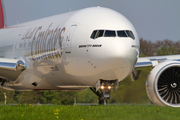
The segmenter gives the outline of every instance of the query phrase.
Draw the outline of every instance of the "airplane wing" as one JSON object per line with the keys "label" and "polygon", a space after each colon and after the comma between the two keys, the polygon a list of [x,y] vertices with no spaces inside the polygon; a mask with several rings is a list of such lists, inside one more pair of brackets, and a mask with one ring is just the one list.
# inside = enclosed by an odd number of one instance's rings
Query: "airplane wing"
{"label": "airplane wing", "polygon": [[135,67],[136,69],[146,67],[150,67],[148,66],[154,67],[160,63],[167,60],[178,61],[180,61],[180,55],[170,55],[166,56],[160,56],[146,57],[141,57],[139,58]]}
{"label": "airplane wing", "polygon": [[158,65],[159,63],[167,61],[180,61],[180,55],[168,55],[166,56],[161,56],[145,57],[140,57],[138,60],[134,70],[131,74],[130,76],[131,76],[132,81],[134,81],[138,79],[141,72],[141,70],[149,68],[152,68]]}

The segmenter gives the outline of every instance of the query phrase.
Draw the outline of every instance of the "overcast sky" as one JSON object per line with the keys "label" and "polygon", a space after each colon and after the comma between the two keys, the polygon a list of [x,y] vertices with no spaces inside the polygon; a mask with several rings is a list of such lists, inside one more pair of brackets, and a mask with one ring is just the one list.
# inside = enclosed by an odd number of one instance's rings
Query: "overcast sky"
{"label": "overcast sky", "polygon": [[98,6],[110,8],[115,10],[122,14],[129,19],[136,29],[139,36],[139,37],[143,37],[145,39],[154,41],[159,40],[169,39],[175,41],[179,41],[180,39],[180,0],[4,0],[5,4],[8,26],[14,25],[18,23],[21,23],[53,15],[69,12],[71,8],[72,11],[88,7]]}

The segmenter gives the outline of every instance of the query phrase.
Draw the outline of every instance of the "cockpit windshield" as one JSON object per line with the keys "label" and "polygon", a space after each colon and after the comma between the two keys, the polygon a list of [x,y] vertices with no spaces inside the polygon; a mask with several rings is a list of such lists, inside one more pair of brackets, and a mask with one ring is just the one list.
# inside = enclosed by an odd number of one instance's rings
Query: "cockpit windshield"
{"label": "cockpit windshield", "polygon": [[91,38],[94,39],[101,37],[121,37],[119,38],[124,37],[129,37],[133,39],[134,41],[135,38],[133,32],[129,30],[117,30],[119,31],[111,30],[94,30],[92,34],[91,33]]}
{"label": "cockpit windshield", "polygon": [[94,39],[95,39],[95,38],[97,31],[98,30],[94,30],[92,34],[91,33],[91,38]]}
{"label": "cockpit windshield", "polygon": [[96,37],[96,38],[101,37],[103,36],[104,32],[104,30],[98,30]]}
{"label": "cockpit windshield", "polygon": [[125,31],[117,31],[118,37],[127,37],[127,35]]}
{"label": "cockpit windshield", "polygon": [[126,32],[129,38],[130,36],[132,39],[136,39],[135,38],[133,34],[132,31],[126,30]]}
{"label": "cockpit windshield", "polygon": [[116,37],[116,32],[111,30],[106,30],[105,33],[104,37]]}

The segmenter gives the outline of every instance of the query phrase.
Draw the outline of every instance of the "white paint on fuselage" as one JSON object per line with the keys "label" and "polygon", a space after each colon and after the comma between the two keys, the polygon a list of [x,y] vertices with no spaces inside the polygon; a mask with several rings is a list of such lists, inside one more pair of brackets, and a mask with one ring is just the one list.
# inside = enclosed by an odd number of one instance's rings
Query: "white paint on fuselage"
{"label": "white paint on fuselage", "polygon": [[[99,7],[93,7],[69,13],[25,23],[17,26],[12,26],[15,28],[6,28],[0,30],[0,48],[4,46],[13,45],[13,50],[8,50],[5,52],[0,51],[0,56],[7,58],[23,58],[26,62],[27,68],[19,77],[15,82],[20,84],[21,88],[17,87],[17,89],[65,89],[80,89],[87,88],[84,86],[95,86],[96,82],[100,79],[107,80],[113,80],[118,79],[119,82],[124,79],[132,71],[133,67],[136,63],[136,61],[138,54],[138,48],[132,47],[132,45],[139,46],[139,39],[135,29],[131,23],[122,15],[117,12],[110,9]],[[61,35],[62,47],[61,51],[58,39],[55,45],[55,50],[47,51],[49,42],[43,43],[39,44],[46,44],[45,52],[43,52],[36,54],[31,54],[32,50],[28,43],[32,42],[33,38],[38,36],[39,32],[52,30],[57,28],[61,30],[65,28]],[[91,39],[90,37],[93,31],[98,29],[107,30],[131,30],[134,34],[135,40],[130,38],[110,37],[102,37],[95,39]],[[29,30],[33,31],[31,30],[36,29],[31,38],[24,39],[22,40],[23,35]],[[69,42],[68,40],[69,34],[69,30],[72,25],[77,26],[73,32],[73,37],[72,35]],[[60,53],[62,57],[54,57],[48,58],[47,56],[53,53]],[[36,82],[38,84],[36,87],[32,85],[32,82]],[[79,48],[79,45],[87,45],[87,47]],[[101,47],[93,47],[90,45],[101,45]],[[39,26],[42,26],[42,28],[35,33]],[[18,48],[21,43],[24,45],[22,48]],[[50,40],[50,35],[46,38]],[[33,61],[32,57],[37,59]],[[83,86],[78,88],[75,86]],[[68,49],[68,52],[65,51]],[[10,87],[14,89],[16,88]],[[66,87],[59,87],[64,86]]]}

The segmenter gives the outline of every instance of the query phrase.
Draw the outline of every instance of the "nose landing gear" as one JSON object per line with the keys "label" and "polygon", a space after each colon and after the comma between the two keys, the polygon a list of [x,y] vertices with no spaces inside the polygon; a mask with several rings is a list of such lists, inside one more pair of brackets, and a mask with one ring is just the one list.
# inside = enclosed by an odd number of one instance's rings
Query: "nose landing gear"
{"label": "nose landing gear", "polygon": [[99,104],[103,104],[105,105],[107,104],[107,100],[111,99],[110,98],[111,88],[114,88],[114,92],[118,87],[118,80],[99,80],[96,85],[96,89],[95,87],[90,87],[90,88],[99,98],[98,97],[99,101]]}

